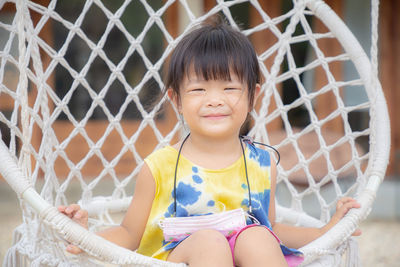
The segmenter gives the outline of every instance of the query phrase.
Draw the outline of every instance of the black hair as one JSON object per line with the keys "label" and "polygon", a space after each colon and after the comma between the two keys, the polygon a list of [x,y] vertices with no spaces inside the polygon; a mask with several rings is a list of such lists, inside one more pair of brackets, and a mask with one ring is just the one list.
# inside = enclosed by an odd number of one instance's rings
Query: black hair
{"label": "black hair", "polygon": [[172,88],[179,100],[180,92],[180,87],[186,75],[189,75],[191,68],[193,68],[197,76],[201,77],[207,81],[216,79],[231,80],[230,72],[235,73],[241,82],[247,84],[249,101],[249,105],[253,106],[256,84],[260,82],[260,69],[256,53],[254,47],[246,36],[238,30],[234,29],[219,17],[215,17],[210,20],[205,21],[197,28],[193,30],[183,37],[176,47],[170,59],[165,85],[165,89]]}

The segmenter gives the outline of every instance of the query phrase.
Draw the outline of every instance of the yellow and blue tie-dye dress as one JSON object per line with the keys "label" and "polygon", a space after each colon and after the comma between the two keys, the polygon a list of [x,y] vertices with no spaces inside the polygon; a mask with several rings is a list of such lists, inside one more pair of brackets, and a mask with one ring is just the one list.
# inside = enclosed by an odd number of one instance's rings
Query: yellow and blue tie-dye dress
{"label": "yellow and blue tie-dye dress", "polygon": [[[208,214],[240,208],[248,210],[248,193],[243,156],[231,165],[222,169],[206,169],[196,165],[181,154],[178,168],[176,189],[177,205],[177,216],[188,216]],[[175,168],[178,152],[174,147],[166,146],[148,156],[145,160],[150,169],[156,184],[156,191],[148,221],[137,252],[144,255],[166,260],[170,251],[180,243],[178,242],[165,242],[158,222],[165,217],[170,217],[174,211],[174,202],[173,193]],[[253,214],[262,225],[272,228],[268,218],[268,213],[270,193],[270,156],[268,152],[248,144],[245,150],[248,174],[251,191],[251,198],[253,210]],[[284,254],[298,254],[298,250],[293,250],[281,245]]]}

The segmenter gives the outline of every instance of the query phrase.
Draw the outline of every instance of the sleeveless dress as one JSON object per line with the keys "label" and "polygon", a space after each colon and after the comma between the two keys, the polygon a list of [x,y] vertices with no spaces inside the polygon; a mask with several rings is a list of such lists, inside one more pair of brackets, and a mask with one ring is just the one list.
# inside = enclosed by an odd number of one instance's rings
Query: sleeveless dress
{"label": "sleeveless dress", "polygon": [[[179,160],[176,185],[177,207],[176,216],[192,216],[209,214],[241,208],[246,211],[249,203],[247,184],[244,165],[243,155],[231,165],[222,169],[206,169],[196,165],[182,155]],[[162,231],[158,224],[161,219],[172,216],[174,212],[174,200],[173,195],[175,166],[178,153],[177,149],[167,146],[150,154],[145,160],[155,180],[156,190],[150,214],[137,252],[141,254],[159,259],[166,260],[171,250],[177,246],[180,242],[164,242]],[[253,214],[261,224],[272,230],[268,217],[270,193],[270,156],[268,152],[247,143],[245,150],[249,182],[251,190],[251,198],[253,210]],[[302,252],[289,248],[281,244],[281,248],[284,255],[289,255],[297,258],[297,262],[302,262]],[[248,224],[253,223],[248,220]]]}

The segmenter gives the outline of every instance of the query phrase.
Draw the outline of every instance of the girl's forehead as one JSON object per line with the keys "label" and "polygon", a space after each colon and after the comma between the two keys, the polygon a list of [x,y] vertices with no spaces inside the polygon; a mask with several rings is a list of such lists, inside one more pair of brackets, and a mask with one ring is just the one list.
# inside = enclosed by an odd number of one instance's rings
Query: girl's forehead
{"label": "girl's forehead", "polygon": [[184,82],[204,82],[210,80],[222,80],[232,82],[237,82],[242,83],[238,76],[235,72],[231,70],[229,74],[230,77],[227,77],[231,79],[205,79],[205,75],[199,74],[197,74],[193,67],[191,68],[190,68],[184,77]]}

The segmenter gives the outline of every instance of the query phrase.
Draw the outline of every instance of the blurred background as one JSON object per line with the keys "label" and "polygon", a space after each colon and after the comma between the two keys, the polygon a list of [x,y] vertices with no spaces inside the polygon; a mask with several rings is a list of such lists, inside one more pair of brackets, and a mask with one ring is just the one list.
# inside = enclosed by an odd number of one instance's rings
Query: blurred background
{"label": "blurred background", "polygon": [[[110,62],[105,62],[99,56],[92,61],[85,77],[91,88],[96,88],[98,94],[106,85],[110,88],[105,99],[105,105],[109,113],[100,107],[92,108],[93,101],[92,97],[83,84],[76,85],[73,75],[61,64],[54,68],[51,82],[57,95],[60,99],[68,97],[68,112],[60,112],[54,125],[55,132],[61,139],[71,133],[71,125],[67,123],[71,116],[77,121],[88,119],[86,130],[90,136],[96,136],[107,127],[106,119],[110,116],[120,115],[124,132],[128,136],[134,134],[143,118],[143,113],[134,102],[125,105],[125,99],[129,96],[124,84],[116,79],[109,85],[110,65],[124,61],[123,74],[132,88],[139,86],[146,89],[140,91],[138,100],[146,111],[150,111],[154,97],[160,95],[159,80],[152,78],[142,82],[147,69],[147,61],[154,63],[162,56],[166,41],[165,37],[158,27],[152,26],[147,32],[146,36],[139,36],[146,24],[149,15],[140,1],[131,1],[120,20],[131,35],[141,39],[143,52],[147,57],[145,61],[139,52],[133,52],[127,60],[125,56],[129,51],[131,41],[116,27],[109,29],[107,15],[94,6],[88,9],[83,0],[58,1],[52,8],[70,22],[79,21],[80,27],[94,44],[101,43],[103,50]],[[358,238],[361,260],[364,266],[397,266],[400,261],[400,250],[396,245],[400,237],[400,124],[397,119],[400,114],[400,53],[400,2],[396,0],[381,0],[379,22],[379,76],[387,101],[391,122],[391,149],[390,160],[385,179],[379,190],[372,210],[366,221],[361,224],[363,235]],[[369,0],[326,0],[332,9],[343,19],[368,54],[371,46],[371,5]],[[0,263],[2,261],[7,249],[11,246],[13,231],[22,221],[20,206],[16,195],[1,177],[0,182],[0,217],[1,222]],[[87,66],[91,51],[87,44],[77,36],[69,40],[68,49],[64,50],[64,56],[69,66],[79,72]],[[185,7],[179,4],[173,4],[162,18],[173,38],[177,37],[185,28],[188,22],[188,15],[184,11]],[[39,36],[56,50],[62,51],[69,32],[61,23],[56,21],[44,25]],[[259,18],[248,2],[230,8],[231,15],[239,25],[245,28],[256,24]],[[258,0],[270,16],[277,16],[288,11],[292,6],[292,0]],[[77,137],[69,143],[67,148],[69,157],[83,158],[89,145]],[[211,9],[217,2],[212,0],[188,0],[187,3],[194,14],[199,15]],[[117,156],[121,147],[115,143],[117,133],[111,132],[109,139],[100,150],[111,159]],[[5,24],[11,23],[15,14],[15,4],[0,2],[0,21]],[[298,91],[293,91],[293,80],[281,84],[282,98],[285,104],[289,104],[299,97]],[[127,152],[115,167],[116,173],[130,173],[136,166],[133,162],[133,156]],[[356,105],[365,101],[366,95],[359,90],[344,90],[344,99],[348,105]],[[360,110],[351,114],[349,120],[353,129],[363,129],[368,121],[368,114]],[[305,110],[300,107],[291,111],[289,115],[292,124],[300,128],[308,123]],[[140,139],[147,145],[136,149],[142,158],[152,151],[156,145],[152,133],[146,132]],[[259,53],[274,41],[269,34],[261,34],[249,36]],[[81,172],[88,177],[95,177],[100,174],[99,163],[102,159],[94,158],[87,161]],[[16,90],[18,79],[17,73],[10,64],[3,82],[7,87]],[[299,64],[307,62],[309,47],[301,44],[291,50]],[[347,63],[335,69],[337,75],[347,80],[357,75],[355,68]],[[168,114],[172,111],[167,108],[165,112],[159,114],[161,121],[158,125],[161,132],[167,132],[171,130],[177,119],[163,121],[162,117],[170,118]],[[4,115],[10,114],[14,106],[6,94],[0,92],[0,110]],[[57,159],[56,166],[57,176],[67,176],[69,164],[61,159]],[[117,12],[122,1],[100,1],[112,12]],[[0,30],[0,48],[5,48],[10,33]],[[156,11],[166,3],[162,0],[150,0],[146,2]],[[2,138],[10,144],[8,127],[0,121]],[[320,45],[330,51],[338,50],[338,44],[334,42],[325,42]],[[321,100],[321,113],[329,111],[329,100]],[[32,20],[36,23],[40,22],[41,16],[32,11]],[[368,149],[368,139],[359,141],[360,147]],[[32,1],[47,7],[51,2],[47,0]],[[81,197],[79,193],[71,193],[73,200],[77,201]],[[18,46],[14,43],[10,53],[16,55]],[[102,188],[98,192],[109,194],[112,189]],[[33,133],[32,143],[39,142],[40,138]],[[82,21],[79,14],[83,9],[87,13]],[[314,83],[318,84],[318,77],[302,77],[306,79],[314,79]],[[49,64],[48,59],[43,55],[43,64]],[[109,31],[106,39],[102,38],[105,31]],[[313,25],[317,28],[322,26],[316,21]],[[74,87],[74,92],[70,94],[70,87]],[[124,112],[119,111],[124,104]],[[313,23],[311,16],[308,22]]]}

